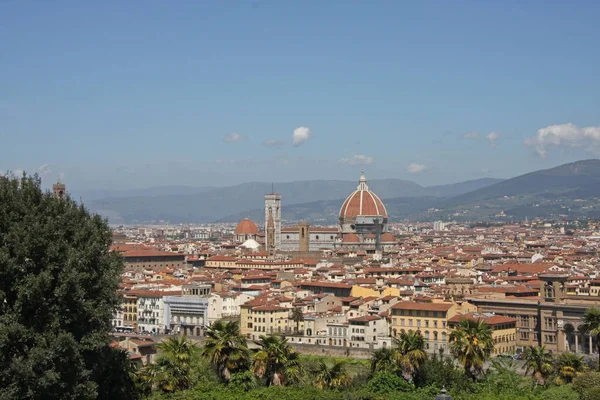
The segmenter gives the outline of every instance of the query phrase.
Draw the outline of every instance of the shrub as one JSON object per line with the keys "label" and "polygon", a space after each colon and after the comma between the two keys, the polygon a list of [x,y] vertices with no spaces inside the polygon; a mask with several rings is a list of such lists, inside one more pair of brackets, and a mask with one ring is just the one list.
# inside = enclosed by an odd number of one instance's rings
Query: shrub
{"label": "shrub", "polygon": [[573,389],[571,385],[554,386],[547,389],[542,392],[539,397],[540,400],[579,400],[579,396]]}
{"label": "shrub", "polygon": [[573,390],[579,394],[580,400],[595,400],[600,399],[600,372],[587,372],[589,373],[584,373],[574,378],[573,383]]}
{"label": "shrub", "polygon": [[385,371],[380,371],[373,375],[367,384],[366,389],[371,392],[376,393],[388,393],[398,391],[406,392],[414,390],[414,385],[410,384],[404,379],[398,376],[393,373]]}
{"label": "shrub", "polygon": [[253,389],[257,387],[257,382],[255,376],[249,371],[243,371],[245,372],[240,372],[232,374],[228,383],[228,387],[234,390],[248,391]]}

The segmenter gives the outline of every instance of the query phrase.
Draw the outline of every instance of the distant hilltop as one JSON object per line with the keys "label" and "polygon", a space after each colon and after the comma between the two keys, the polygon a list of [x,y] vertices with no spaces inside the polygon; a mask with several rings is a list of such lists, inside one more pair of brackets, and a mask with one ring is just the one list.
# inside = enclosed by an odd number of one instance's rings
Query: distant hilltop
{"label": "distant hilltop", "polygon": [[[600,218],[600,210],[595,199],[600,198],[600,159],[590,159],[562,165],[554,168],[532,172],[506,180],[486,178],[447,185],[424,187],[412,181],[397,179],[369,180],[370,187],[377,192],[386,205],[390,220],[467,220],[522,219],[526,217],[559,218]],[[106,193],[107,197],[88,200],[84,197],[87,207],[109,218],[112,223],[152,223],[161,220],[173,223],[230,221],[236,222],[245,217],[259,221],[264,218],[263,195],[272,191],[271,183],[254,182],[220,188],[204,187],[200,188],[184,187],[155,188],[131,192]],[[335,223],[341,202],[355,186],[357,182],[343,181],[312,180],[276,184],[276,191],[283,196],[283,219],[289,221],[305,220],[315,223]]]}

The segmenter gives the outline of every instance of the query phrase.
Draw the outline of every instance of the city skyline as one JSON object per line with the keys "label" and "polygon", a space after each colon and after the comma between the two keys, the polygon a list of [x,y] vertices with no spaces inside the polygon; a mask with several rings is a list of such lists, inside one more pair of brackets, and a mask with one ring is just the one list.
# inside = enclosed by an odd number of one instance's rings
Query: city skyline
{"label": "city skyline", "polygon": [[282,4],[267,1],[242,4],[179,2],[175,7],[149,1],[143,9],[133,4],[34,3],[13,2],[0,5],[0,35],[20,39],[2,43],[0,73],[8,77],[0,89],[0,136],[4,144],[0,153],[0,170],[39,172],[46,186],[61,177],[78,190],[136,188],[167,185],[222,186],[252,181],[279,182],[319,179],[354,180],[363,167],[371,179],[392,178],[409,179],[425,186],[457,182],[484,177],[507,178],[577,160],[597,157],[600,153],[599,81],[594,67],[600,60],[592,48],[600,30],[594,20],[600,5],[583,1],[578,9],[559,2],[497,3],[455,2],[451,4],[382,2],[377,5],[339,2]]}

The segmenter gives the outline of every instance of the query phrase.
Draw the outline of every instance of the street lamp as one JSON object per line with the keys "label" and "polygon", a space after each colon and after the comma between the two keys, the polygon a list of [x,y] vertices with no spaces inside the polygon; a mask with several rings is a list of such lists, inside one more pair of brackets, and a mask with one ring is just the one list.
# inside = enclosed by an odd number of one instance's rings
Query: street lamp
{"label": "street lamp", "polygon": [[443,389],[439,392],[441,393],[437,395],[434,400],[452,400],[452,398],[451,396],[447,394],[447,390],[445,388],[441,388]]}

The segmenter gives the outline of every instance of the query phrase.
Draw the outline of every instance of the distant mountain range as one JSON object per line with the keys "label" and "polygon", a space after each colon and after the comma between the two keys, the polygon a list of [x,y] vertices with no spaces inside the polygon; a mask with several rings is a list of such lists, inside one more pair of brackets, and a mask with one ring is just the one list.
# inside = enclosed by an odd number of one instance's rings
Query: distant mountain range
{"label": "distant mountain range", "polygon": [[[522,219],[526,217],[561,218],[600,217],[600,159],[580,161],[530,173],[506,180],[486,178],[447,185],[424,187],[412,181],[396,179],[373,180],[368,182],[370,188],[380,196],[386,205],[391,220],[491,220]],[[84,198],[87,206],[110,219],[114,223],[146,223],[168,221],[172,223],[189,222],[237,221],[248,216],[259,224],[264,217],[263,202],[264,194],[271,192],[271,183],[246,183],[240,185],[218,188],[192,188],[188,187],[154,188],[133,196],[116,196],[88,201]],[[289,222],[303,220],[324,224],[335,223],[342,201],[357,187],[357,182],[316,180],[275,184],[275,191],[282,194],[283,208],[283,218]]]}
{"label": "distant mountain range", "polygon": [[[168,221],[172,223],[195,222],[208,222],[229,220],[236,215],[251,215],[262,209],[264,202],[264,194],[272,192],[272,183],[255,182],[219,188],[211,188],[173,187],[142,189],[126,192],[113,192],[110,197],[98,198],[99,192],[91,192],[89,197],[81,195],[86,205],[93,210],[109,218],[112,223],[146,223],[162,221]],[[318,209],[320,202],[331,202],[339,207],[341,203],[357,186],[358,182],[344,181],[313,180],[275,184],[275,191],[282,194],[284,218],[289,210],[298,215],[301,211],[293,212],[291,206],[299,204],[314,203],[310,208],[315,209],[315,219],[324,219],[316,215],[324,212]],[[383,199],[402,197],[412,198],[431,197],[448,197],[485,187],[503,181],[495,178],[483,178],[474,180],[447,185],[424,187],[414,182],[400,179],[390,179],[372,180],[368,182],[371,189]]]}

